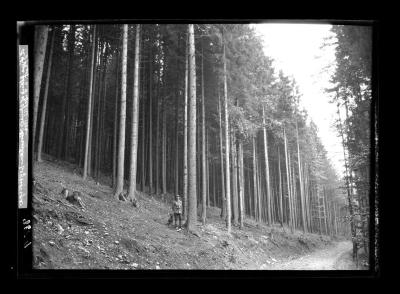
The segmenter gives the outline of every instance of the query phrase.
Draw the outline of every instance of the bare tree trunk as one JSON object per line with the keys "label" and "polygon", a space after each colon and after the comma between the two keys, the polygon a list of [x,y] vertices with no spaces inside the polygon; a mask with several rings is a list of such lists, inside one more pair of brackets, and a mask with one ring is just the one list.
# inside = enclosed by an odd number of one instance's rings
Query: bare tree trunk
{"label": "bare tree trunk", "polygon": [[36,128],[37,116],[39,103],[39,99],[42,81],[42,77],[45,58],[48,34],[48,26],[42,25],[37,25],[35,28],[35,33],[34,56],[35,54],[34,63],[34,98],[33,127],[32,138],[33,154],[35,150]]}
{"label": "bare tree trunk", "polygon": [[160,177],[158,176],[160,175],[159,170],[159,157],[160,132],[160,106],[159,102],[160,92],[160,87],[159,83],[160,77],[159,70],[157,75],[156,96],[157,97],[156,104],[157,108],[156,112],[157,114],[156,125],[156,150],[155,179],[156,184],[155,185],[155,190],[157,195],[159,195],[159,185],[160,187],[159,181]]}
{"label": "bare tree trunk", "polygon": [[218,90],[218,99],[219,105],[218,103],[219,123],[219,134],[220,142],[219,146],[220,151],[220,155],[221,183],[221,196],[222,201],[221,218],[226,218],[226,202],[225,187],[224,166],[223,145],[223,136],[222,132],[223,128],[222,121],[222,111],[220,95]]}
{"label": "bare tree trunk", "polygon": [[149,138],[149,144],[148,148],[149,156],[148,166],[149,172],[149,194],[153,194],[153,121],[152,123],[153,117],[153,113],[152,115],[153,110],[152,87],[153,72],[152,65],[152,61],[153,57],[152,52],[152,48],[150,48],[150,52],[149,57],[150,55],[149,66],[149,130],[148,134]]}
{"label": "bare tree trunk", "polygon": [[[175,161],[174,165],[175,169],[174,180],[175,180],[174,189],[175,195],[179,195],[179,138],[178,134],[179,126],[179,86],[178,83],[175,87],[176,96],[175,99],[175,140],[174,138],[175,146],[175,157],[174,155]],[[176,80],[180,82],[179,70],[180,72],[179,66],[178,59],[176,59]],[[178,48],[179,46],[179,38],[178,40]]]}
{"label": "bare tree trunk", "polygon": [[299,139],[298,124],[296,120],[296,131],[297,137],[298,165],[298,169],[300,185],[300,198],[302,219],[303,231],[305,234],[307,231],[306,221],[305,214],[305,205],[304,196],[303,183],[301,167],[301,161],[299,143]]}
{"label": "bare tree trunk", "polygon": [[135,48],[134,73],[134,87],[133,92],[132,115],[131,143],[130,170],[130,176],[128,196],[132,202],[135,207],[136,205],[136,183],[137,161],[138,133],[139,109],[139,76],[140,44],[140,35],[141,25],[136,23]]}
{"label": "bare tree trunk", "polygon": [[240,228],[243,228],[244,216],[245,218],[244,211],[244,176],[243,155],[243,145],[242,140],[238,140],[238,157],[239,177],[239,220]]}
{"label": "bare tree trunk", "polygon": [[[142,122],[141,149],[141,154],[142,152],[141,159],[141,189],[144,193],[145,190],[146,180],[146,174],[145,169],[146,163],[145,158],[146,160],[146,150],[145,146],[146,138],[146,102],[144,92],[144,87],[145,83],[142,83],[141,88],[142,88],[142,92],[141,96],[142,98],[142,107],[141,111],[142,115]],[[143,81],[144,79],[145,69],[145,65],[143,65],[142,75]]]}
{"label": "bare tree trunk", "polygon": [[42,156],[42,147],[43,141],[44,127],[46,115],[47,103],[49,84],[52,66],[53,49],[54,45],[55,34],[55,30],[53,29],[51,37],[51,42],[48,60],[46,79],[45,90],[43,97],[43,101],[41,117],[39,135],[39,139],[37,153],[37,161],[40,162],[42,161],[41,154]]}
{"label": "bare tree trunk", "polygon": [[167,137],[166,134],[166,99],[167,98],[163,97],[163,102],[162,121],[162,169],[161,167],[162,173],[162,196],[163,200],[166,195],[167,191],[166,176],[166,161],[167,163],[166,156],[167,151],[166,144]]}
{"label": "bare tree trunk", "polygon": [[189,110],[188,151],[188,208],[187,221],[186,223],[188,231],[196,231],[197,215],[197,202],[196,163],[196,75],[195,68],[196,70],[195,55],[194,28],[193,24],[188,24],[189,46],[189,77],[190,87],[189,98]]}
{"label": "bare tree trunk", "polygon": [[226,205],[227,215],[226,220],[227,230],[229,234],[231,231],[231,202],[230,196],[231,198],[230,191],[230,174],[229,170],[230,164],[230,151],[229,126],[228,100],[227,89],[227,71],[226,67],[225,44],[225,40],[223,46],[223,70],[224,92],[224,101],[225,123],[225,160],[226,182]]}
{"label": "bare tree trunk", "polygon": [[257,163],[256,144],[256,135],[253,135],[252,139],[253,147],[253,207],[254,217],[257,221],[258,220],[257,215],[257,202],[258,197],[257,180]]}
{"label": "bare tree trunk", "polygon": [[288,147],[285,128],[283,129],[284,133],[284,140],[285,148],[286,166],[287,182],[288,194],[289,206],[288,204],[289,212],[289,224],[292,234],[293,232],[293,221],[292,217],[291,194],[290,175],[290,170],[288,156]]}
{"label": "bare tree trunk", "polygon": [[283,228],[283,221],[284,223],[283,216],[283,190],[281,173],[280,150],[279,145],[278,148],[278,164],[279,182],[279,199],[280,217],[280,223]]}
{"label": "bare tree trunk", "polygon": [[95,65],[95,59],[96,51],[95,53],[96,43],[96,25],[94,25],[93,35],[92,46],[92,56],[91,63],[90,82],[89,91],[88,106],[88,110],[86,126],[86,130],[85,151],[84,160],[83,175],[83,179],[86,179],[88,172],[89,167],[90,169],[89,162],[89,151],[90,141],[89,143],[92,117],[92,111],[93,89],[93,84]]}
{"label": "bare tree trunk", "polygon": [[265,175],[266,179],[267,199],[267,208],[268,224],[270,225],[272,224],[272,220],[271,215],[272,214],[271,207],[271,196],[270,179],[269,168],[268,147],[267,132],[266,128],[265,113],[264,104],[262,109],[263,119],[263,127],[264,147],[265,165],[266,173]]}
{"label": "bare tree trunk", "polygon": [[188,82],[188,55],[189,49],[188,38],[186,38],[185,61],[185,75],[184,110],[184,120],[183,155],[183,217],[185,221],[187,216],[188,196],[188,93],[189,87]]}
{"label": "bare tree trunk", "polygon": [[207,187],[207,207],[210,207],[210,179],[209,162],[209,134],[207,129],[206,134],[206,171],[207,181],[206,179]]}
{"label": "bare tree trunk", "polygon": [[112,184],[112,188],[116,189],[116,175],[117,163],[116,159],[117,155],[117,140],[118,130],[117,126],[118,120],[118,92],[119,86],[118,88],[119,74],[119,52],[117,52],[116,71],[116,84],[115,82],[116,88],[115,101],[114,116],[114,120],[113,141],[113,173]]}
{"label": "bare tree trunk", "polygon": [[126,111],[126,100],[127,78],[127,55],[128,33],[128,24],[123,24],[123,35],[122,62],[121,69],[122,67],[121,82],[121,92],[120,115],[120,119],[118,151],[118,158],[117,181],[114,197],[118,199],[119,194],[123,191],[124,187],[124,175],[125,141],[125,133]]}
{"label": "bare tree trunk", "polygon": [[233,216],[232,218],[234,226],[238,226],[238,184],[237,177],[238,171],[237,167],[236,140],[235,135],[232,131],[231,139],[232,149],[231,147],[232,153],[231,151],[232,161],[232,198]]}

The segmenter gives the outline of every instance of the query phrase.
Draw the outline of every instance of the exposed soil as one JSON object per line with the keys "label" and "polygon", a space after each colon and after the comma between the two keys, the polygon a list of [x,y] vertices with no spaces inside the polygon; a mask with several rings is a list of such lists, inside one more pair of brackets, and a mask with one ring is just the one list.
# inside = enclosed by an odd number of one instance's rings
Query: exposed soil
{"label": "exposed soil", "polygon": [[326,248],[305,255],[290,261],[281,263],[274,266],[272,269],[287,270],[348,270],[355,269],[352,262],[350,253],[352,248],[351,242],[347,241],[342,241],[331,245]]}
{"label": "exposed soil", "polygon": [[[269,227],[264,225],[258,225],[253,219],[246,219],[243,230],[233,225],[231,235],[227,234],[224,222],[219,216],[220,208],[210,207],[207,211],[207,223],[204,227],[199,223],[197,227],[198,237],[183,230],[179,232],[167,224],[171,195],[163,202],[160,196],[137,193],[139,208],[134,208],[130,202],[123,202],[113,199],[112,191],[105,178],[98,184],[92,179],[82,180],[79,172],[73,165],[48,159],[35,165],[34,175],[36,182],[33,195],[34,218],[33,227],[33,267],[39,269],[293,269],[332,269],[351,266],[347,263],[338,261],[346,260],[345,255],[349,248],[348,242],[338,242],[328,237],[298,232],[291,234],[289,230],[278,225]],[[79,191],[85,207],[81,208],[66,201],[61,193],[64,186],[71,191]]]}

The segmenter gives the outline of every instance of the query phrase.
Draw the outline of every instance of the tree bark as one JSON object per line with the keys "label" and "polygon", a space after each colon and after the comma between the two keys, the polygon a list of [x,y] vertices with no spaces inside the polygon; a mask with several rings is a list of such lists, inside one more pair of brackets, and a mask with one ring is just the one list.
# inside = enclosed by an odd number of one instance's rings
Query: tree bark
{"label": "tree bark", "polygon": [[287,180],[288,198],[289,202],[288,204],[289,212],[288,217],[288,221],[292,234],[293,232],[293,221],[292,217],[291,194],[290,175],[289,169],[290,170],[289,166],[288,153],[288,147],[285,128],[283,129],[284,133],[284,143],[285,147],[286,167]]}
{"label": "tree bark", "polygon": [[113,171],[112,184],[112,188],[116,189],[116,184],[117,164],[117,145],[118,127],[117,129],[118,123],[118,92],[119,86],[118,88],[119,76],[119,57],[120,55],[118,51],[117,53],[116,68],[116,80],[115,84],[116,92],[115,97],[114,120],[113,141]]}
{"label": "tree bark", "polygon": [[281,168],[280,153],[280,149],[278,145],[278,164],[279,182],[279,199],[280,217],[280,221],[282,228],[283,226],[283,221],[284,223],[283,214],[283,188],[282,183]]}
{"label": "tree bark", "polygon": [[[225,183],[226,191],[226,211],[227,209],[226,218],[226,223],[228,234],[231,232],[231,212],[230,177],[230,154],[229,123],[228,103],[227,86],[227,76],[225,48],[225,41],[223,41],[223,70],[224,92],[224,102],[225,124],[225,157],[226,185]],[[223,34],[222,37],[223,39]]]}
{"label": "tree bark", "polygon": [[232,161],[232,209],[233,207],[232,213],[233,217],[232,218],[234,226],[238,226],[238,216],[239,212],[238,207],[238,175],[237,161],[236,142],[236,138],[234,133],[232,131],[231,140],[232,148],[231,146],[232,153],[231,151]]}
{"label": "tree bark", "polygon": [[184,118],[183,151],[183,217],[185,221],[187,216],[188,192],[188,93],[189,89],[188,80],[188,55],[189,49],[188,38],[186,38],[185,62],[185,72],[184,107]]}
{"label": "tree bark", "polygon": [[201,216],[202,220],[202,224],[205,225],[206,221],[206,212],[207,190],[207,183],[206,160],[206,146],[205,123],[205,112],[204,89],[204,57],[203,42],[202,44],[202,50],[201,77],[201,109],[202,115],[201,113],[202,119],[201,123],[202,125],[201,133],[202,141],[202,151],[201,149],[202,156],[201,154],[202,162],[202,214]]}
{"label": "tree bark", "polygon": [[117,183],[114,195],[115,199],[118,199],[119,194],[123,191],[124,187],[124,172],[125,138],[125,133],[126,111],[126,105],[127,73],[127,56],[128,34],[128,24],[123,24],[123,33],[122,56],[122,62],[121,67],[122,71],[121,78],[121,92],[120,115],[118,151],[118,156]]}
{"label": "tree bark", "polygon": [[46,52],[47,41],[48,35],[48,26],[40,25],[35,27],[35,35],[34,56],[35,54],[34,63],[34,97],[33,127],[32,138],[33,154],[35,150],[36,128],[37,117],[39,102],[40,93],[42,81],[43,70]]}
{"label": "tree bark", "polygon": [[239,178],[239,222],[240,228],[243,228],[244,218],[245,217],[244,210],[244,176],[243,155],[243,145],[242,140],[238,140],[238,158]]}
{"label": "tree bark", "polygon": [[257,216],[257,201],[258,197],[257,178],[257,163],[256,144],[256,134],[254,134],[252,138],[253,152],[253,211],[255,220],[259,220]]}
{"label": "tree bark", "polygon": [[151,44],[150,45],[150,50],[149,57],[150,55],[149,66],[149,130],[148,134],[149,138],[149,144],[148,148],[149,158],[148,166],[149,172],[149,194],[152,194],[154,189],[153,188],[153,120],[153,100],[152,89],[153,71],[152,62],[153,58]]}
{"label": "tree bark", "polygon": [[219,146],[220,152],[220,164],[221,174],[220,172],[221,178],[221,197],[222,201],[221,218],[226,218],[226,204],[225,185],[224,166],[223,145],[223,134],[222,115],[222,111],[220,95],[218,90],[218,99],[219,105],[218,103],[219,123],[219,136],[220,142]]}
{"label": "tree bark", "polygon": [[37,161],[40,162],[42,161],[42,156],[41,158],[42,153],[43,137],[44,131],[44,127],[46,115],[47,103],[49,85],[51,73],[52,65],[53,51],[55,35],[55,30],[53,29],[51,37],[50,50],[48,56],[48,61],[46,78],[45,91],[43,97],[43,101],[41,117],[39,135],[39,139],[37,153]]}
{"label": "tree bark", "polygon": [[188,231],[196,231],[197,215],[197,202],[196,163],[196,72],[195,53],[194,30],[194,24],[188,24],[189,46],[189,81],[190,85],[189,100],[189,110],[188,149],[188,212],[186,225]]}
{"label": "tree bark", "polygon": [[269,168],[268,147],[267,133],[266,126],[265,113],[264,104],[262,109],[263,119],[263,131],[264,147],[265,167],[266,171],[265,175],[266,179],[267,199],[267,210],[268,224],[270,225],[272,224],[272,220],[271,216],[272,212],[271,207],[271,194],[270,179]]}
{"label": "tree bark", "polygon": [[132,122],[131,137],[130,176],[128,196],[136,207],[136,183],[137,161],[138,133],[139,109],[139,76],[140,44],[140,40],[141,24],[136,24],[135,47],[134,73],[133,103],[132,101]]}
{"label": "tree bark", "polygon": [[85,149],[83,173],[83,179],[87,179],[86,178],[88,174],[89,164],[89,151],[90,141],[89,143],[92,115],[92,110],[93,88],[93,83],[95,64],[95,59],[96,51],[95,53],[96,43],[96,25],[94,25],[93,35],[92,48],[91,73],[90,71],[90,84],[89,89],[88,106],[87,108],[88,110],[86,126],[86,130]]}

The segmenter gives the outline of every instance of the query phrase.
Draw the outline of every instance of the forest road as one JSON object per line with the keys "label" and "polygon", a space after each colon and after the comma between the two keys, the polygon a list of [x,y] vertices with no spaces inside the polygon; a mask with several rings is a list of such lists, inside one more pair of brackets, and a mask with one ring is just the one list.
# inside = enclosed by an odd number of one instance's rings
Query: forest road
{"label": "forest road", "polygon": [[349,253],[352,248],[352,243],[349,241],[344,241],[333,244],[334,245],[304,256],[292,260],[287,262],[276,264],[273,267],[274,270],[341,270],[352,269],[351,264],[352,264],[349,259],[351,255]]}

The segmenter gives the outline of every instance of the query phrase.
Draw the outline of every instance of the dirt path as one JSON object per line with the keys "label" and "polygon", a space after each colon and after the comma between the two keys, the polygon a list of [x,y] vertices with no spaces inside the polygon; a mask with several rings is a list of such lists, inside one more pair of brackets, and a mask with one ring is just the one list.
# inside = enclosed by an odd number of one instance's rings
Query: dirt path
{"label": "dirt path", "polygon": [[347,259],[350,255],[348,254],[352,247],[351,242],[347,241],[343,241],[329,247],[287,262],[279,263],[274,265],[272,269],[277,270],[339,270],[353,269]]}

